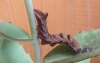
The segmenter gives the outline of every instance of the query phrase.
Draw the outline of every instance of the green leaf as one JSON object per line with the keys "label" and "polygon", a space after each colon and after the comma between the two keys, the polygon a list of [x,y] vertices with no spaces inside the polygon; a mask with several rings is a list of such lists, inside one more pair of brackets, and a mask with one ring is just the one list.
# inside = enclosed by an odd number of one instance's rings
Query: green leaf
{"label": "green leaf", "polygon": [[82,61],[76,62],[74,63],[90,63],[90,58]]}
{"label": "green leaf", "polygon": [[44,63],[70,63],[79,61],[83,60],[96,56],[100,54],[100,29],[96,29],[98,30],[89,30],[88,32],[84,33],[81,32],[79,33],[75,36],[74,37],[80,44],[82,46],[82,50],[78,53],[74,53],[74,51],[68,46],[64,44],[59,45],[50,52],[44,57]]}
{"label": "green leaf", "polygon": [[0,63],[33,63],[33,62],[30,57],[29,54],[26,54],[22,46],[19,45],[18,41],[29,41],[34,39],[30,39],[30,37],[25,31],[18,27],[10,23],[1,22],[0,25]]}
{"label": "green leaf", "polygon": [[10,23],[2,22],[0,22],[0,37],[11,40],[22,41],[30,41],[33,40],[29,38],[31,37],[27,34],[29,33],[27,33],[22,29]]}
{"label": "green leaf", "polygon": [[33,63],[33,62],[30,57],[29,54],[26,54],[22,46],[20,46],[18,42],[14,41],[4,40],[6,39],[0,39],[0,63]]}

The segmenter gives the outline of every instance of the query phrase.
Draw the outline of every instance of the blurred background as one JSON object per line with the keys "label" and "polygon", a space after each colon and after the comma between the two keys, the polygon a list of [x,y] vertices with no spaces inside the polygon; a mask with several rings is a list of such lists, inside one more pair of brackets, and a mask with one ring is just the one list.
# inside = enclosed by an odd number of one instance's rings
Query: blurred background
{"label": "blurred background", "polygon": [[[87,31],[92,28],[95,29],[100,28],[100,0],[33,0],[33,4],[35,8],[45,12],[48,12],[49,13],[47,25],[48,25],[48,29],[51,34],[56,34],[60,33],[71,34],[73,36],[79,32],[80,31]],[[22,28],[30,34],[30,30],[28,20],[25,6],[24,1],[25,0],[0,0],[0,20],[3,20],[7,22],[11,22],[16,25]],[[25,49],[25,50],[28,54],[29,52],[31,57],[34,61],[34,56],[33,49],[32,45],[29,43],[25,43],[21,42],[20,44],[22,44]],[[51,47],[48,45],[42,46],[41,44],[41,48],[42,54],[41,52],[42,58],[51,50],[52,50],[53,47]],[[99,61],[100,56],[98,56],[93,58],[92,57],[91,63],[100,63],[100,59]]]}

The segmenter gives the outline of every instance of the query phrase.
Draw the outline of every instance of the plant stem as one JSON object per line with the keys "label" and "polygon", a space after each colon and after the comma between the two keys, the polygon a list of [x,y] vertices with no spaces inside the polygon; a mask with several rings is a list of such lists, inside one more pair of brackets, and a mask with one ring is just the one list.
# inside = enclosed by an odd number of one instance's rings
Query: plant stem
{"label": "plant stem", "polygon": [[41,63],[41,59],[40,50],[39,42],[37,37],[36,24],[34,13],[33,11],[32,0],[24,0],[25,2],[26,8],[28,15],[30,26],[31,31],[31,35],[34,40],[35,41],[31,41],[34,48],[35,57],[36,63]]}

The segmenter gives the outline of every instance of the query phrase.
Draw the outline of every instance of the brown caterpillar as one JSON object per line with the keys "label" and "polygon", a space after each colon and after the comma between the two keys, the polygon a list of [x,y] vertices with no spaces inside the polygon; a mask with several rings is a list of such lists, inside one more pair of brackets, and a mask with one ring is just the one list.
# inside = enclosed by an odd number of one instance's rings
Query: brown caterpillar
{"label": "brown caterpillar", "polygon": [[81,50],[81,46],[79,44],[71,35],[67,34],[59,33],[61,34],[53,34],[51,35],[48,31],[47,24],[46,26],[47,23],[46,18],[47,20],[48,13],[45,13],[39,10],[35,9],[34,10],[35,16],[37,20],[38,25],[37,26],[38,38],[39,38],[43,41],[41,43],[42,45],[49,44],[51,45],[49,46],[53,46],[57,44],[62,44],[63,43],[70,46],[75,52],[79,52]]}

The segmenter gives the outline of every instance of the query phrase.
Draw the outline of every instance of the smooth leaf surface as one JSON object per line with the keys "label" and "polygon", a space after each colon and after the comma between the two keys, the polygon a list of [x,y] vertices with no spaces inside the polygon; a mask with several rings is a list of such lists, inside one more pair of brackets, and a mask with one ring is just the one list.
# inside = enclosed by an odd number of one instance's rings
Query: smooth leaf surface
{"label": "smooth leaf surface", "polygon": [[82,46],[82,50],[78,53],[74,53],[74,51],[68,46],[64,44],[60,45],[59,45],[50,52],[44,57],[44,63],[71,63],[83,60],[96,56],[100,54],[100,29],[96,29],[98,30],[89,30],[88,32],[84,33],[80,32],[75,36],[74,37],[80,44]]}
{"label": "smooth leaf surface", "polygon": [[30,57],[29,54],[26,54],[22,46],[20,46],[18,42],[14,41],[4,40],[6,39],[0,39],[0,63],[33,63],[33,62]]}
{"label": "smooth leaf surface", "polygon": [[90,59],[91,61],[90,57],[89,59],[83,60],[84,61],[74,62],[77,63],[90,63]]}
{"label": "smooth leaf surface", "polygon": [[0,37],[8,39],[13,39],[19,41],[23,40],[24,42],[24,39],[27,40],[25,39],[29,40],[30,38],[31,37],[27,34],[29,33],[27,33],[22,29],[10,23],[2,22],[0,22]]}

